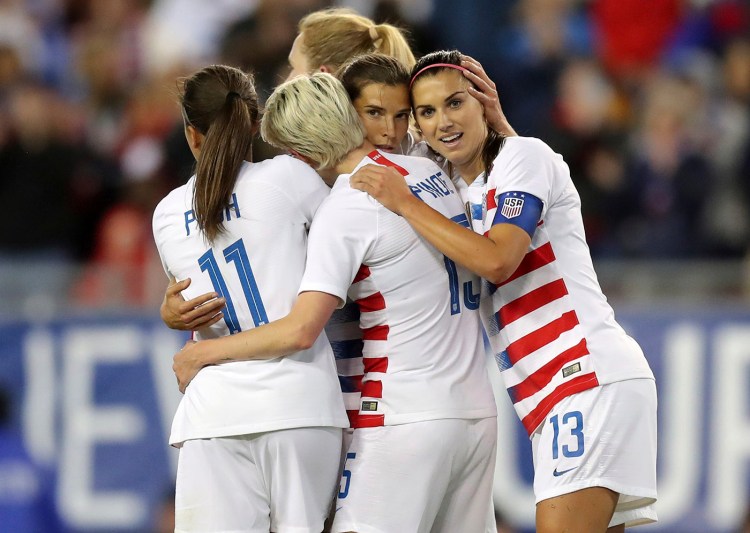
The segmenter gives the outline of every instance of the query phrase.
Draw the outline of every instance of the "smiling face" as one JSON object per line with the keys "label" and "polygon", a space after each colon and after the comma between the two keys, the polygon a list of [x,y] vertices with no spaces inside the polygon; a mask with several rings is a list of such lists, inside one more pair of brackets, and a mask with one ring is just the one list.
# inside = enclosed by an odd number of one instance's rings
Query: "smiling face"
{"label": "smiling face", "polygon": [[410,106],[407,87],[403,85],[389,85],[378,83],[370,83],[362,88],[359,95],[353,102],[355,108],[365,128],[367,139],[379,149],[386,152],[398,151],[401,143],[407,134],[409,124]]}
{"label": "smiling face", "polygon": [[455,69],[441,69],[432,74],[419,76],[412,87],[412,97],[417,125],[421,130],[423,137],[433,149],[451,162],[465,180],[472,180],[483,171],[482,152],[488,131],[481,104],[467,92],[469,83],[460,71]]}

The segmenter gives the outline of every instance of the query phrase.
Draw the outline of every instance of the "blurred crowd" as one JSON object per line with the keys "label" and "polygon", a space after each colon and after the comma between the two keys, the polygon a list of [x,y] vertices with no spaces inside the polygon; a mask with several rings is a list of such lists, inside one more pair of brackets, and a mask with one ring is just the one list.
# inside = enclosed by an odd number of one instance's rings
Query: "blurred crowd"
{"label": "blurred crowd", "polygon": [[[497,85],[505,112],[519,134],[540,137],[565,157],[582,197],[587,234],[594,258],[742,258],[750,242],[750,6],[740,0],[364,0],[0,0],[0,261],[32,258],[85,265],[69,290],[77,303],[92,304],[106,300],[135,305],[161,299],[165,282],[151,238],[151,215],[158,200],[191,176],[193,161],[184,139],[177,97],[177,78],[211,62],[227,63],[254,72],[262,99],[288,74],[287,56],[303,14],[332,5],[351,7],[379,22],[390,22],[406,29],[417,56],[438,48],[458,48],[480,60]],[[259,140],[253,153],[257,161],[275,153]]]}

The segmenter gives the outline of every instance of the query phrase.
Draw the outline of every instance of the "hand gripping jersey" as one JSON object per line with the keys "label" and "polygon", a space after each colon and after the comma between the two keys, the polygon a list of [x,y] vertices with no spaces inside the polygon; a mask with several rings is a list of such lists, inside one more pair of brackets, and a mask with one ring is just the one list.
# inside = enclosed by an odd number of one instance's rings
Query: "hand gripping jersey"
{"label": "hand gripping jersey", "polygon": [[[288,156],[279,156],[263,162],[243,164],[224,215],[224,231],[210,247],[197,227],[192,207],[195,177],[165,197],[156,208],[153,219],[154,236],[165,270],[179,280],[190,277],[193,281],[184,294],[188,299],[212,290],[225,297],[224,320],[196,335],[200,339],[236,333],[286,316],[293,306],[304,270],[308,229],[313,216],[329,190],[311,167]],[[174,418],[170,443],[177,444],[190,439],[246,434],[294,427],[317,426],[348,427],[331,349],[323,333],[311,348],[286,357],[265,361],[236,362],[207,367],[200,371],[188,387]]]}
{"label": "hand gripping jersey", "polygon": [[[337,296],[343,302],[348,296],[359,305],[364,346],[362,359],[351,357],[347,374],[351,387],[361,391],[360,410],[353,427],[370,427],[444,418],[474,419],[496,416],[496,409],[486,370],[478,312],[479,288],[477,277],[450,261],[420,238],[405,220],[389,211],[366,194],[350,187],[348,174],[337,179],[330,196],[321,205],[311,228],[306,269],[300,291],[319,291]],[[451,182],[435,164],[427,159],[373,152],[357,166],[374,163],[393,167],[403,175],[415,195],[457,223],[468,225],[462,204]]]}
{"label": "hand gripping jersey", "polygon": [[614,313],[600,289],[585,239],[579,198],[564,160],[539,139],[509,137],[495,160],[485,188],[482,233],[486,234],[496,222],[516,224],[532,235],[532,242],[518,269],[500,286],[484,283],[482,299],[482,319],[511,400],[528,433],[532,433],[554,405],[564,397],[599,385],[636,378],[654,378],[640,347],[615,321]]}

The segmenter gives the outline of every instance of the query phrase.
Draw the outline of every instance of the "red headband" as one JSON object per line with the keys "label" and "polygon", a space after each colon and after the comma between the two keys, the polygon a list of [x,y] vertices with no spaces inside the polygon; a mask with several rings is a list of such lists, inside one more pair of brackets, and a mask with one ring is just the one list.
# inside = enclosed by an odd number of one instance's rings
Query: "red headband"
{"label": "red headband", "polygon": [[427,70],[433,68],[442,67],[451,68],[462,71],[469,71],[464,67],[459,65],[448,63],[436,63],[425,66],[412,76],[409,86],[410,91],[417,77],[422,73]]}

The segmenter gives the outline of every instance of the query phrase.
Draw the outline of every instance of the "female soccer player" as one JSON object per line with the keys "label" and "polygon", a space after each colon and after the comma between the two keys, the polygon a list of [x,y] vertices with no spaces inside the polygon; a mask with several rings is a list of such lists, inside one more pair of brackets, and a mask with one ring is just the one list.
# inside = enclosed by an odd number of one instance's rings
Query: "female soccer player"
{"label": "female soccer player", "polygon": [[481,314],[499,367],[518,415],[531,438],[534,458],[537,532],[546,533],[565,531],[600,533],[656,520],[656,390],[651,370],[638,344],[621,329],[597,282],[583,231],[579,198],[564,161],[539,139],[496,136],[487,126],[480,103],[472,97],[458,52],[438,52],[424,56],[414,67],[410,85],[414,116],[426,142],[453,165],[466,184],[465,197],[476,233],[451,222],[417,198],[396,173],[379,166],[364,167],[351,180],[352,186],[367,192],[408,221],[414,229],[448,257],[484,278]]}
{"label": "female soccer player", "polygon": [[[389,24],[379,24],[347,8],[334,8],[316,11],[304,17],[299,24],[299,30],[289,55],[290,71],[289,77],[321,71],[333,73],[349,60],[361,54],[370,53],[380,53],[396,58],[408,69],[414,65],[415,59],[404,34],[400,29]],[[223,319],[222,309],[225,303],[214,290],[185,301],[182,293],[191,283],[190,278],[169,283],[160,311],[162,319],[170,328],[194,331],[211,326]],[[405,87],[403,95],[408,94]]]}
{"label": "female soccer player", "polygon": [[[185,81],[181,99],[186,138],[197,163],[196,174],[186,184],[167,195],[156,208],[153,219],[154,238],[167,274],[177,279],[193,278],[189,290],[197,294],[212,289],[226,301],[223,320],[197,333],[199,339],[220,337],[254,328],[287,315],[294,302],[304,269],[308,229],[314,213],[329,191],[314,170],[286,155],[258,163],[251,163],[251,139],[258,130],[258,102],[252,78],[235,68],[215,65],[200,70]],[[170,443],[180,448],[176,485],[176,531],[321,532],[338,481],[342,427],[348,426],[330,347],[324,333],[312,338],[308,346],[283,359],[249,361],[207,368],[193,382],[180,403],[173,422]]]}
{"label": "female soccer player", "polygon": [[319,168],[334,168],[340,175],[311,227],[306,268],[297,301],[287,317],[237,335],[190,344],[175,356],[175,369],[182,386],[218,362],[293,353],[318,336],[336,307],[349,296],[360,307],[364,346],[360,406],[342,480],[332,531],[433,532],[485,533],[491,507],[496,439],[496,409],[487,374],[478,313],[477,279],[425,243],[406,222],[349,185],[347,175],[366,163],[386,165],[398,170],[423,200],[445,215],[468,224],[462,204],[449,179],[430,160],[380,152],[364,137],[361,123],[340,82],[325,72],[306,77],[297,77],[278,87],[268,100],[262,124],[263,138]]}
{"label": "female soccer player", "polygon": [[341,81],[364,126],[366,138],[379,150],[390,153],[408,154],[413,142],[408,134],[410,125],[411,109],[408,90],[409,70],[396,58],[380,54],[365,54],[356,57],[341,67],[336,75]]}
{"label": "female soccer player", "polygon": [[[318,71],[341,75],[340,69],[347,63],[365,54],[380,54],[395,58],[408,70],[417,62],[402,30],[390,24],[379,24],[347,8],[332,8],[311,13],[300,21],[297,35],[289,55],[290,72],[289,78]],[[468,56],[461,56],[462,64],[466,69],[466,76],[475,84],[469,89],[472,95],[480,101],[485,109],[489,124],[504,135],[515,135],[502,110],[494,83],[487,76],[480,63]]]}
{"label": "female soccer player", "polygon": [[[421,141],[419,133],[409,128],[410,105],[409,98],[409,73],[398,58],[377,53],[368,53],[353,58],[339,67],[337,75],[342,81],[362,121],[368,141],[383,151],[433,158],[442,166],[446,161]],[[162,319],[170,328],[193,331],[213,325],[224,318],[221,310],[226,302],[213,291],[185,301],[181,292],[191,284],[189,278],[169,284],[160,310]],[[478,62],[465,54],[460,60],[466,69],[463,73],[473,83],[468,87],[471,94],[482,104],[487,121],[495,131],[507,136],[516,135],[502,111],[495,86]],[[342,10],[320,11],[319,20],[334,22],[340,17],[350,20],[347,16],[335,14]],[[339,42],[340,34],[324,34],[327,43]],[[318,32],[325,30],[317,23],[311,26]],[[332,25],[342,31],[346,26],[340,23]],[[307,27],[303,21],[300,28]]]}

